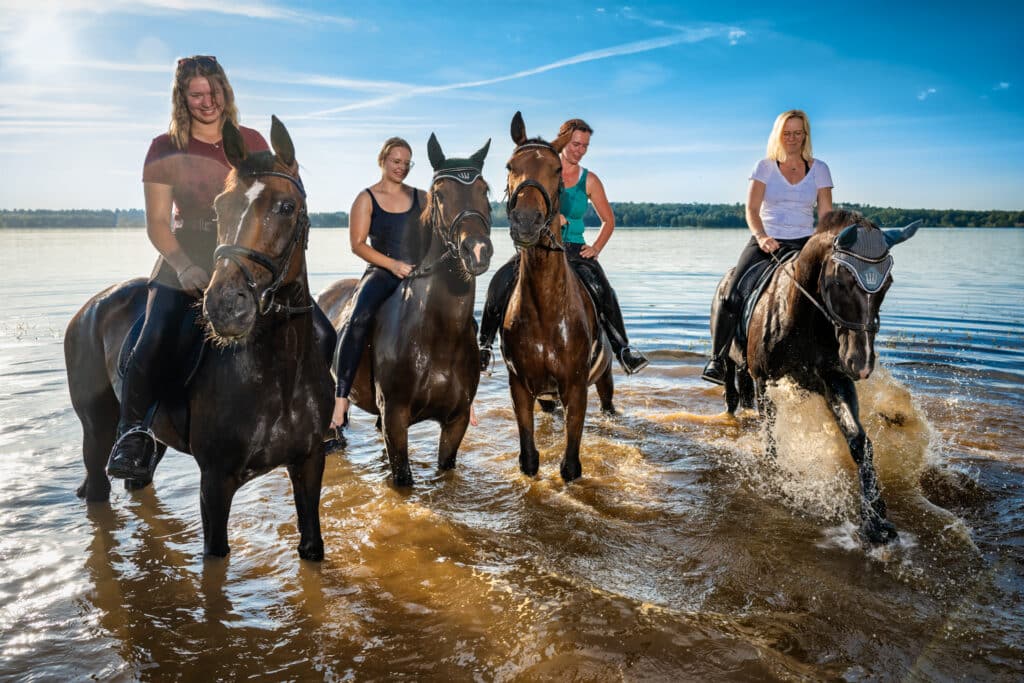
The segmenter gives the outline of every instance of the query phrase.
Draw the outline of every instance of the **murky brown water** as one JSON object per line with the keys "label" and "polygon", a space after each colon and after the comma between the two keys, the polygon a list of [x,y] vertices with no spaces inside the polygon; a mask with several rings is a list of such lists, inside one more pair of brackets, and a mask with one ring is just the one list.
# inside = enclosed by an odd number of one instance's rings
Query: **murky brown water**
{"label": "murky brown water", "polygon": [[[866,429],[874,440],[880,479],[902,542],[887,551],[866,551],[855,538],[857,488],[851,462],[823,404],[780,386],[779,461],[765,464],[755,418],[722,418],[720,391],[697,379],[707,341],[707,308],[715,282],[744,239],[740,231],[622,231],[607,262],[636,342],[653,352],[653,365],[636,377],[616,376],[619,417],[602,417],[592,401],[583,444],[584,479],[566,487],[558,476],[562,424],[558,416],[539,417],[540,476],[532,480],[518,473],[516,432],[503,368],[481,382],[478,427],[470,429],[453,473],[434,469],[437,427],[420,424],[410,435],[416,488],[403,492],[389,486],[382,443],[369,416],[354,410],[348,449],[328,458],[321,511],[327,558],[322,564],[301,562],[288,476],[279,470],[245,485],[232,507],[230,558],[203,560],[197,470],[189,456],[170,452],[150,489],[130,494],[115,487],[109,504],[88,505],[73,496],[82,474],[79,427],[67,395],[61,353],[62,328],[77,306],[108,282],[146,271],[150,250],[141,231],[0,231],[0,278],[8,295],[0,325],[0,678],[17,680],[136,679],[385,680],[397,675],[464,680],[792,680],[797,679],[1018,680],[1024,673],[1022,598],[1024,558],[1024,358],[1020,276],[1010,267],[1024,256],[1022,231],[925,231],[896,253],[896,283],[883,309],[882,370],[859,386]],[[310,259],[316,288],[359,269],[342,248],[345,231],[315,231]],[[46,283],[66,263],[76,264],[68,292]],[[499,260],[512,250],[505,233],[495,232]],[[662,264],[648,273],[655,250]],[[982,291],[983,275],[997,286]]]}

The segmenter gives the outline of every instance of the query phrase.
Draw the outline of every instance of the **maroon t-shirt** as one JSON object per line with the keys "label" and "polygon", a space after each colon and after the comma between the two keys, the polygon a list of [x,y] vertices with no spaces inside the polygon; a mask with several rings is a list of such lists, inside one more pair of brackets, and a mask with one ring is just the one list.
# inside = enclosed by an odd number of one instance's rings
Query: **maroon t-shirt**
{"label": "maroon t-shirt", "polygon": [[[176,148],[168,134],[163,134],[153,139],[145,160],[142,181],[172,186],[173,208],[172,228],[183,250],[195,264],[210,273],[213,263],[213,252],[217,245],[214,204],[214,199],[222,192],[226,178],[231,169],[221,143],[209,144],[190,137],[187,151]],[[265,151],[270,148],[260,133],[254,129],[239,127],[248,153]],[[163,284],[178,286],[176,274],[161,258],[157,263],[152,277]]]}

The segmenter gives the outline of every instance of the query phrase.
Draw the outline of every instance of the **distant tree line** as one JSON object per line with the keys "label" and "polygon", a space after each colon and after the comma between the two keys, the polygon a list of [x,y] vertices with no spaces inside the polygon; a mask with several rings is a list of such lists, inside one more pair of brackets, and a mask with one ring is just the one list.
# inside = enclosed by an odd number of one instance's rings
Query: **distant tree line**
{"label": "distant tree line", "polygon": [[[727,204],[620,202],[611,204],[619,227],[678,227],[737,228],[746,227],[743,204]],[[983,211],[885,208],[844,202],[841,207],[859,211],[878,224],[884,226],[900,226],[922,218],[925,226],[940,227],[1024,227],[1024,211]],[[140,209],[117,209],[113,210],[0,210],[0,228],[87,227],[145,227],[145,212]],[[347,212],[310,213],[311,226],[319,228],[348,227]],[[508,227],[504,203],[491,202],[492,222],[495,227]],[[585,225],[592,227],[601,225],[592,205],[584,217]]]}

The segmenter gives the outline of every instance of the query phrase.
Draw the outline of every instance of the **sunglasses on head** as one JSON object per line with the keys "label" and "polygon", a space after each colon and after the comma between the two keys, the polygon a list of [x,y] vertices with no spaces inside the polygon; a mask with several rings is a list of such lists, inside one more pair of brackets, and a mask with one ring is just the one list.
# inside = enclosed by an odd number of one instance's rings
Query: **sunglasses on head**
{"label": "sunglasses on head", "polygon": [[205,69],[215,69],[217,65],[217,60],[215,56],[209,55],[197,55],[195,56],[180,58],[177,63],[178,67],[188,66],[193,64]]}

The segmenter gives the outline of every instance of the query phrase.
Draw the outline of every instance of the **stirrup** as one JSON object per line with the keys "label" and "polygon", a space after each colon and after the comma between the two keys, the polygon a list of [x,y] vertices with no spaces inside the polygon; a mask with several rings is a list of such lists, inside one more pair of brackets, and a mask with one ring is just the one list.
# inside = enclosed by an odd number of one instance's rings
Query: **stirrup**
{"label": "stirrup", "polygon": [[[124,479],[146,481],[152,479],[157,463],[156,453],[160,444],[151,428],[140,425],[133,425],[118,437],[113,445],[106,469],[108,476]],[[148,448],[151,449],[144,463],[131,462],[127,463],[120,463],[114,462],[118,449],[124,439],[137,433],[149,439]],[[142,456],[146,455],[145,449]]]}
{"label": "stirrup", "polygon": [[[635,351],[628,346],[621,349],[618,355],[618,359],[625,372],[629,375],[637,374],[642,370],[649,365],[649,359],[641,352]],[[631,359],[627,362],[627,355]]]}
{"label": "stirrup", "polygon": [[713,356],[705,366],[700,377],[709,382],[720,386],[725,384],[725,372],[723,366],[724,362]]}

